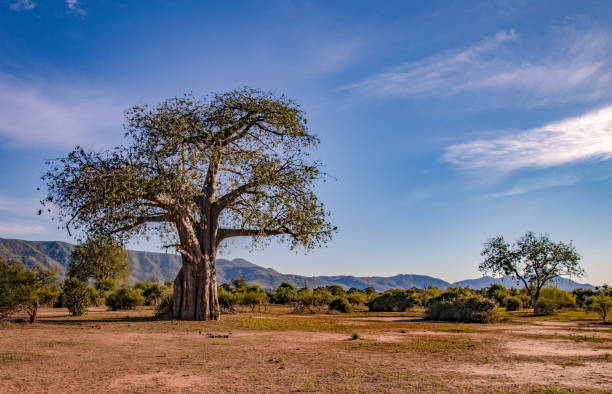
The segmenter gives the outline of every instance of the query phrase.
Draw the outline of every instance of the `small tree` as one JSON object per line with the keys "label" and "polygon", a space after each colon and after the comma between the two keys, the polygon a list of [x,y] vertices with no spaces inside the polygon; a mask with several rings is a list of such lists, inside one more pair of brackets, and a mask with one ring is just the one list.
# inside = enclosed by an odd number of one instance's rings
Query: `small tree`
{"label": "small tree", "polygon": [[74,316],[81,316],[85,314],[89,305],[91,304],[91,292],[89,286],[80,280],[71,277],[66,279],[63,286],[63,300],[64,306],[68,308],[69,312]]}
{"label": "small tree", "polygon": [[20,311],[24,311],[28,314],[30,323],[35,321],[40,304],[49,302],[58,296],[59,292],[55,283],[56,272],[52,270],[26,269],[22,263],[16,262],[4,262],[0,257],[0,318],[5,318],[12,314]]}
{"label": "small tree", "polygon": [[602,316],[602,320],[605,321],[608,313],[612,308],[612,298],[602,293],[600,293],[592,297],[591,296],[591,301],[590,308],[598,312]]}
{"label": "small tree", "polygon": [[247,287],[247,282],[244,276],[243,275],[239,275],[241,276],[232,279],[231,281],[232,285],[236,290],[240,290]]}
{"label": "small tree", "polygon": [[479,266],[479,270],[484,273],[491,273],[495,275],[505,275],[513,278],[524,285],[532,302],[535,313],[539,313],[538,302],[542,288],[559,276],[573,276],[580,277],[585,273],[579,265],[580,257],[571,242],[568,244],[561,242],[556,243],[550,240],[548,235],[537,236],[532,232],[528,232],[512,245],[506,242],[502,236],[495,237],[487,241],[481,254],[485,259]]}
{"label": "small tree", "polygon": [[125,281],[129,275],[130,269],[130,263],[128,260],[128,253],[126,249],[114,239],[109,237],[98,237],[94,238],[89,238],[83,243],[77,246],[72,253],[68,273],[68,277],[74,277],[84,282],[92,278],[97,282],[104,281],[112,279]]}
{"label": "small tree", "polygon": [[282,282],[280,286],[277,289],[275,295],[275,302],[281,304],[289,304],[297,299],[297,291],[294,285],[288,282]]}

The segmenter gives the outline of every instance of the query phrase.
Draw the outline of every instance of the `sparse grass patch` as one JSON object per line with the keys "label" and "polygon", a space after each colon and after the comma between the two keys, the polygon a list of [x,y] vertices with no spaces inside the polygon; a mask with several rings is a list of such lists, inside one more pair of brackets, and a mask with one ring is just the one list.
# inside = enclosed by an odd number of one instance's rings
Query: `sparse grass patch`
{"label": "sparse grass patch", "polygon": [[67,339],[69,340],[53,340],[39,343],[39,346],[47,347],[66,346],[72,346],[77,344],[71,339]]}
{"label": "sparse grass patch", "polygon": [[436,331],[445,332],[469,333],[477,332],[476,331],[476,330],[470,326],[464,325],[466,326],[457,326],[443,327],[439,327],[435,328]]}
{"label": "sparse grass patch", "polygon": [[15,361],[31,361],[37,358],[41,357],[41,355],[36,353],[26,352],[22,353],[14,352],[4,352],[0,354],[0,363]]}
{"label": "sparse grass patch", "polygon": [[603,338],[594,334],[590,335],[569,335],[569,339],[570,339],[576,342],[599,342],[597,343],[612,341],[612,339],[607,338]]}
{"label": "sparse grass patch", "polygon": [[414,349],[430,353],[442,353],[460,351],[473,351],[479,349],[479,344],[473,341],[464,339],[438,338],[433,337],[433,338],[428,337],[426,338],[417,338],[411,341],[410,343]]}

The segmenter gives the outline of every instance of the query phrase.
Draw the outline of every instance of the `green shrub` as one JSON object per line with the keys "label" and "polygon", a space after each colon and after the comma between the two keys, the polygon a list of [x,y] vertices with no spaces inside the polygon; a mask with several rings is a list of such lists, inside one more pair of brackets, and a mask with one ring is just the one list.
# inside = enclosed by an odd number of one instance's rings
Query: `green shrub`
{"label": "green shrub", "polygon": [[339,285],[330,285],[332,286],[327,286],[327,290],[329,290],[333,296],[340,297],[344,297],[346,294],[343,288]]}
{"label": "green shrub", "polygon": [[534,308],[534,313],[538,315],[548,315],[552,314],[555,310],[555,308],[551,301],[544,298],[540,298],[536,303],[535,307]]}
{"label": "green shrub", "polygon": [[36,268],[26,269],[22,263],[16,262],[4,262],[0,256],[0,320],[7,317],[13,313],[24,310],[29,314],[31,324],[35,321],[37,314],[39,305],[53,303],[55,299],[59,296],[59,289],[55,281],[56,272],[49,270],[41,270]]}
{"label": "green shrub", "polygon": [[129,286],[123,286],[107,296],[106,305],[113,310],[128,310],[144,304],[145,299],[142,295],[140,290],[134,288]]}
{"label": "green shrub", "polygon": [[576,299],[573,294],[554,287],[546,287],[541,290],[539,298],[534,308],[534,312],[537,314],[544,314],[546,315],[551,314],[557,309],[572,307],[576,305]]}
{"label": "green shrub", "polygon": [[251,309],[251,311],[254,311],[255,307],[267,304],[268,298],[265,292],[257,285],[253,285],[247,287],[244,291],[236,292],[235,294],[237,302],[242,305],[249,306]]}
{"label": "green shrub", "polygon": [[505,298],[510,295],[507,288],[500,284],[492,284],[486,291],[486,296],[491,299],[497,302],[498,305],[503,306],[505,305]]}
{"label": "green shrub", "polygon": [[218,298],[220,307],[224,313],[231,313],[235,312],[235,305],[237,301],[236,296],[229,285],[226,286],[222,285],[218,287]]}
{"label": "green shrub", "polygon": [[489,323],[497,320],[497,314],[495,310],[496,305],[494,301],[477,295],[466,295],[458,296],[455,292],[452,297],[442,295],[430,301],[426,314],[426,318],[432,320],[437,320],[461,322]]}
{"label": "green shrub", "polygon": [[329,290],[325,289],[317,289],[313,292],[314,298],[314,305],[320,308],[324,306],[324,305],[328,305],[333,301],[334,297]]}
{"label": "green shrub", "polygon": [[85,314],[89,305],[91,304],[91,291],[89,286],[83,282],[75,278],[67,278],[64,282],[63,287],[62,300],[63,304],[73,316],[81,316]]}
{"label": "green shrub", "polygon": [[172,317],[173,313],[173,292],[171,289],[169,292],[165,293],[163,297],[157,306],[155,316],[159,318],[168,318]]}
{"label": "green shrub", "polygon": [[590,308],[598,312],[601,316],[605,322],[608,312],[612,309],[612,298],[608,296],[603,293],[600,293],[590,298]]}
{"label": "green shrub", "polygon": [[368,300],[368,298],[366,294],[362,292],[358,291],[357,292],[353,292],[349,294],[348,294],[347,298],[350,303],[355,306],[358,305],[363,305],[367,304]]}
{"label": "green shrub", "polygon": [[522,302],[520,298],[516,296],[512,296],[508,295],[504,298],[503,303],[504,307],[505,306],[507,311],[514,311],[519,310],[522,306]]}
{"label": "green shrub", "polygon": [[157,306],[162,301],[166,294],[170,293],[173,291],[164,285],[157,283],[151,283],[142,290],[142,294],[145,299],[145,305],[153,306]]}
{"label": "green shrub", "polygon": [[387,291],[376,297],[371,300],[368,305],[370,311],[404,311],[416,305],[418,301],[415,292],[412,290],[404,290],[396,289]]}
{"label": "green shrub", "polygon": [[278,304],[287,304],[291,303],[295,301],[297,297],[297,291],[294,285],[288,282],[282,282],[280,286],[277,288],[274,299],[274,302]]}
{"label": "green shrub", "polygon": [[360,338],[361,336],[362,335],[358,332],[353,332],[351,335],[351,339],[354,340],[356,340]]}
{"label": "green shrub", "polygon": [[422,292],[418,295],[419,303],[422,306],[427,307],[430,301],[434,298],[438,297],[442,292],[441,290],[434,286],[428,286],[426,290]]}
{"label": "green shrub", "polygon": [[314,293],[311,289],[307,288],[303,288],[298,291],[296,299],[295,310],[296,313],[310,312],[314,312],[317,307]]}
{"label": "green shrub", "polygon": [[342,313],[352,313],[353,309],[351,305],[347,299],[345,298],[340,297],[335,299],[329,304],[329,309],[338,311]]}

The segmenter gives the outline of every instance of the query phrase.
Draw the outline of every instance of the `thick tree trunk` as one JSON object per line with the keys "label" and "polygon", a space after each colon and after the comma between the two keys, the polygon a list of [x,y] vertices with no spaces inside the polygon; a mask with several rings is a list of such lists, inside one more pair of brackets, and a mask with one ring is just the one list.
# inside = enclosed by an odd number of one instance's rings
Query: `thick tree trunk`
{"label": "thick tree trunk", "polygon": [[174,282],[173,317],[177,319],[188,320],[218,320],[220,315],[220,309],[218,301],[215,262],[215,258],[205,255],[199,259],[191,258],[191,256],[183,256],[183,265]]}

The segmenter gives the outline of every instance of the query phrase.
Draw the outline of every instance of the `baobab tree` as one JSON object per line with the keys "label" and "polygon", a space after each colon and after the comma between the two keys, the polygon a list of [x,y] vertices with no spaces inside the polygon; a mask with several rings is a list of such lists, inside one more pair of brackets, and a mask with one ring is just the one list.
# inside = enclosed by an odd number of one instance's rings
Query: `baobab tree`
{"label": "baobab tree", "polygon": [[43,206],[70,230],[76,229],[89,236],[112,236],[124,243],[130,238],[157,233],[167,247],[173,247],[182,256],[182,266],[174,282],[173,317],[187,320],[219,319],[215,260],[221,242],[232,237],[251,237],[255,243],[274,235],[294,248],[312,249],[327,243],[335,229],[328,221],[329,214],[312,190],[323,175],[320,163],[309,158],[310,150],[320,142],[309,130],[302,110],[294,101],[250,88],[244,88],[198,100],[189,94],[164,101],[154,109],[137,105],[126,112],[126,144],[109,151],[93,152],[77,147],[65,157],[48,162],[49,169],[43,177],[49,191]]}

